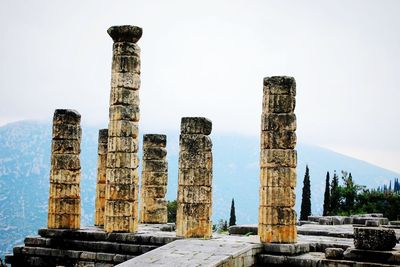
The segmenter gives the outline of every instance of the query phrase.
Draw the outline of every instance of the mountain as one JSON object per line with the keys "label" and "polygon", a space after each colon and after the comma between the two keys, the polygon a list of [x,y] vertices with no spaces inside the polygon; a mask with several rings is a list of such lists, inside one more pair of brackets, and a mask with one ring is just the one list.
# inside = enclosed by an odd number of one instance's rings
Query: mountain
{"label": "mountain", "polygon": [[[12,249],[13,245],[21,243],[26,235],[35,234],[38,228],[47,226],[47,207],[49,184],[51,125],[37,122],[21,121],[0,127],[0,257]],[[235,198],[237,224],[257,222],[259,174],[259,138],[236,135],[212,135],[214,163],[213,184],[213,219],[215,223],[220,219],[229,219],[231,198]],[[298,148],[298,162],[297,211],[300,205],[302,185],[306,163],[310,169],[313,214],[322,214],[322,208],[325,178],[326,171],[337,170],[339,175],[341,170],[346,170],[351,172],[356,183],[374,188],[400,175],[360,160],[345,156],[323,148],[299,143]],[[81,150],[82,177],[81,182],[82,214],[82,225],[92,225],[93,223],[97,160],[97,137],[98,129],[91,127],[83,127]],[[168,142],[169,180],[167,198],[171,200],[176,199],[179,143],[178,133],[168,133]]]}

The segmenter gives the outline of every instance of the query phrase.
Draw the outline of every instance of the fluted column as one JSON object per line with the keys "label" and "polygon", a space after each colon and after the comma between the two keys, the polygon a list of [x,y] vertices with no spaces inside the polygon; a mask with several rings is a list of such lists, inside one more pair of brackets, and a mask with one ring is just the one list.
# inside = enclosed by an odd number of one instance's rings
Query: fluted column
{"label": "fluted column", "polygon": [[294,149],[296,144],[296,117],[294,113],[295,105],[296,86],[295,79],[291,77],[281,76],[264,78],[264,89],[261,133],[260,176],[260,191],[259,222],[258,233],[263,243],[297,243],[296,217],[296,213],[294,209],[295,201],[297,155]]}
{"label": "fluted column", "polygon": [[200,117],[184,117],[181,122],[178,185],[178,200],[176,227],[176,235],[187,238],[193,237],[208,238],[212,237],[212,223],[211,219],[212,211],[212,168],[213,164],[212,155],[212,142],[209,136],[211,134],[212,124],[210,120]]}
{"label": "fluted column", "polygon": [[108,129],[100,129],[98,136],[98,153],[97,176],[96,190],[95,211],[95,226],[104,226],[104,218],[105,202],[106,180],[106,162],[107,156],[108,134]]}
{"label": "fluted column", "polygon": [[54,114],[53,121],[51,159],[50,182],[50,190],[48,212],[48,228],[63,229],[80,229],[80,168],[80,152],[81,130],[80,124],[81,116],[77,111],[65,109],[57,109]]}
{"label": "fluted column", "polygon": [[138,146],[139,99],[140,77],[140,48],[136,43],[140,38],[142,34],[142,29],[138,27],[125,25],[126,26],[115,26],[108,29],[108,33],[114,41],[113,48],[110,106],[109,112],[108,143],[106,170],[106,191],[105,218],[104,227],[107,232],[136,232],[138,221],[138,169],[139,161],[137,153]]}
{"label": "fluted column", "polygon": [[141,187],[140,210],[140,223],[167,223],[168,216],[167,215],[167,201],[164,199],[167,191],[168,169],[168,164],[166,156],[167,152],[166,148],[167,136],[159,134],[147,134],[143,136],[143,156]]}

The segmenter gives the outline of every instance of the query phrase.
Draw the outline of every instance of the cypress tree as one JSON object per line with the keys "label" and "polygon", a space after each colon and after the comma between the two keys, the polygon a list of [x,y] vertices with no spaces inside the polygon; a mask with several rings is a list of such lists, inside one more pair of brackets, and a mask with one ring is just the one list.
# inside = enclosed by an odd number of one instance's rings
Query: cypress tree
{"label": "cypress tree", "polygon": [[339,182],[339,178],[336,173],[336,171],[335,170],[331,185],[330,202],[330,215],[336,215],[338,211],[338,209],[340,205],[340,195]]}
{"label": "cypress tree", "polygon": [[229,226],[231,226],[236,225],[236,221],[235,208],[234,199],[233,197],[231,204],[230,216],[229,221]]}
{"label": "cypress tree", "polygon": [[309,169],[307,164],[306,169],[303,184],[302,198],[300,216],[300,220],[306,220],[309,218],[307,217],[311,215],[311,197],[310,182]]}
{"label": "cypress tree", "polygon": [[330,214],[330,177],[329,170],[326,175],[325,193],[324,194],[323,212],[323,216],[326,216]]}

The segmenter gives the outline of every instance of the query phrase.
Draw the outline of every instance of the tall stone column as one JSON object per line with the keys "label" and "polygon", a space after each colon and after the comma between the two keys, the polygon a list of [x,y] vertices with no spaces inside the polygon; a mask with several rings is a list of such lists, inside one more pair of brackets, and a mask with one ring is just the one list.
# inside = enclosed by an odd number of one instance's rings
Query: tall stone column
{"label": "tall stone column", "polygon": [[209,136],[212,129],[212,122],[206,118],[198,117],[184,117],[181,121],[180,148],[179,157],[178,192],[178,200],[176,228],[176,235],[187,238],[193,237],[204,238],[210,238],[212,235],[212,223],[211,219],[212,211],[212,168],[213,164],[212,155],[212,142]]}
{"label": "tall stone column", "polygon": [[97,177],[96,191],[95,210],[95,226],[104,226],[104,218],[105,202],[106,180],[106,161],[107,157],[108,135],[108,129],[100,129],[98,137],[98,154]]}
{"label": "tall stone column", "polygon": [[48,210],[48,228],[61,229],[80,229],[80,173],[80,152],[81,130],[80,124],[81,116],[77,111],[65,109],[57,109],[54,114],[53,121],[51,159],[50,182],[50,190]]}
{"label": "tall stone column", "polygon": [[262,242],[267,243],[293,243],[297,242],[296,218],[296,213],[294,209],[295,201],[296,172],[297,158],[296,150],[294,150],[296,143],[296,117],[294,113],[295,105],[296,86],[295,79],[291,77],[282,76],[266,77],[264,83],[262,120],[260,165],[261,169],[260,176],[260,190],[259,223],[258,232]]}
{"label": "tall stone column", "polygon": [[167,153],[166,146],[167,136],[159,134],[147,134],[143,136],[143,157],[141,190],[140,207],[140,219],[141,223],[167,223],[167,201],[164,199],[167,191],[168,169],[168,163],[166,157]]}
{"label": "tall stone column", "polygon": [[108,147],[106,169],[106,193],[105,218],[104,227],[107,232],[136,232],[138,221],[138,169],[139,161],[137,153],[138,149],[139,96],[140,80],[140,48],[136,43],[140,38],[142,34],[142,29],[138,27],[125,25],[126,26],[114,26],[108,29],[108,33],[114,41],[113,48],[110,106],[109,113],[108,142]]}

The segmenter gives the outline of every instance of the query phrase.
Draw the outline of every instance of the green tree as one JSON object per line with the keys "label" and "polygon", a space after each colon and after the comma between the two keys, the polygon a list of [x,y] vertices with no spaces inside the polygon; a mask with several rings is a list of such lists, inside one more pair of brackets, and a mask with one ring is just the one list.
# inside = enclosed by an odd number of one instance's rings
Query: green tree
{"label": "green tree", "polygon": [[174,223],[176,222],[177,206],[177,201],[175,200],[171,201],[168,201],[167,204],[167,212],[168,222],[170,223]]}
{"label": "green tree", "polygon": [[326,175],[325,191],[324,195],[323,212],[323,216],[325,216],[329,215],[330,211],[330,177],[329,170]]}
{"label": "green tree", "polygon": [[339,178],[336,173],[336,170],[332,179],[330,195],[330,215],[337,215],[339,210],[341,199],[341,194],[339,186]]}
{"label": "green tree", "polygon": [[229,222],[229,226],[231,226],[236,225],[236,221],[235,208],[234,198],[233,197],[231,204],[230,215]]}
{"label": "green tree", "polygon": [[311,215],[311,195],[310,182],[309,169],[307,164],[306,169],[303,184],[302,198],[300,216],[300,220],[307,220],[309,215]]}

